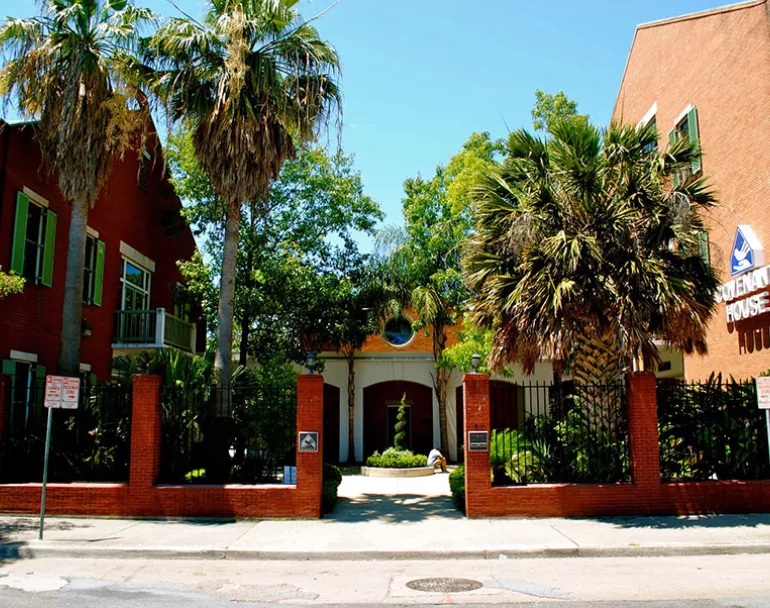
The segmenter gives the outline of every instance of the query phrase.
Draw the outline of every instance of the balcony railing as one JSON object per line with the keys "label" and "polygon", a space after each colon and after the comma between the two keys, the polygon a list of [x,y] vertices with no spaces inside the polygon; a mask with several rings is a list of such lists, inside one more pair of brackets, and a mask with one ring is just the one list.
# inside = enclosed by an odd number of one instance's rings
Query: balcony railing
{"label": "balcony railing", "polygon": [[168,346],[188,352],[195,352],[196,340],[196,325],[178,318],[167,312],[163,307],[153,310],[131,311],[115,311],[115,329],[113,339],[113,348],[159,348]]}

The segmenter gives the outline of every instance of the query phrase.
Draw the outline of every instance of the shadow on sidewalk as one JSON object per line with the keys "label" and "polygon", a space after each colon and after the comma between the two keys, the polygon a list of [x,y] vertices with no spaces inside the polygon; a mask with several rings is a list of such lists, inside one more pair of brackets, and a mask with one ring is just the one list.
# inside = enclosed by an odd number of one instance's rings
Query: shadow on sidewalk
{"label": "shadow on sidewalk", "polygon": [[381,494],[362,494],[351,497],[341,497],[334,512],[325,516],[323,520],[352,523],[356,522],[379,521],[391,523],[406,522],[415,522],[427,519],[464,519],[463,515],[457,511],[450,497],[446,496],[429,496],[414,494],[387,495]]}
{"label": "shadow on sidewalk", "polygon": [[[12,535],[27,532],[37,532],[39,528],[39,519],[31,517],[10,517],[6,518],[0,518],[0,542],[9,542]],[[50,519],[46,521],[46,530],[52,530],[67,531],[84,528],[90,528],[94,525],[85,520],[79,521]]]}
{"label": "shadow on sidewalk", "polygon": [[618,527],[627,528],[672,529],[711,528],[756,527],[762,525],[770,526],[770,514],[722,515],[711,514],[709,515],[675,516],[620,518],[602,518],[595,521],[613,524]]}

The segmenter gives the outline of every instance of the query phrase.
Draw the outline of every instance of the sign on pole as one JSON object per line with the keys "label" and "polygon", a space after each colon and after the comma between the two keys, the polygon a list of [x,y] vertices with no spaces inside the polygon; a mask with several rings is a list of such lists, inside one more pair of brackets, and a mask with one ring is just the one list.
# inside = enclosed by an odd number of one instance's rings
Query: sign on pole
{"label": "sign on pole", "polygon": [[80,384],[80,378],[56,376],[47,376],[46,379],[44,404],[48,409],[46,438],[44,462],[42,486],[40,520],[39,539],[43,540],[48,467],[50,452],[53,409],[77,409],[79,400]]}
{"label": "sign on pole", "polygon": [[756,384],[758,408],[765,410],[766,416],[766,425],[769,455],[770,457],[770,377],[756,377]]}

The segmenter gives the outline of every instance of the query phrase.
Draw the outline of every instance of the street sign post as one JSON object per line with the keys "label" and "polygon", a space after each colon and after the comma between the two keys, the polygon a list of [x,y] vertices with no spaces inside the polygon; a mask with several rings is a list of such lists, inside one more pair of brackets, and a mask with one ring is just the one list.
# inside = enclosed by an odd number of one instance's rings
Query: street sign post
{"label": "street sign post", "polygon": [[770,458],[770,377],[757,377],[756,381],[757,397],[758,407],[765,410],[766,416],[766,425],[768,444],[768,452]]}
{"label": "street sign post", "polygon": [[48,411],[45,450],[42,486],[40,519],[39,540],[43,539],[48,470],[50,451],[53,409],[77,409],[79,401],[80,379],[76,378],[57,376],[47,376],[46,379],[44,404]]}

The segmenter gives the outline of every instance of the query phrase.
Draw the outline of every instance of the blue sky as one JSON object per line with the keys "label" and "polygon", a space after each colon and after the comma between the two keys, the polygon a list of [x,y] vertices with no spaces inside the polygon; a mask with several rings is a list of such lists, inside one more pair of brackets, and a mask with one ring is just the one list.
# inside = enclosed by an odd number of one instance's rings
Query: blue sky
{"label": "blue sky", "polygon": [[[344,0],[316,23],[320,32],[336,46],[343,60],[344,124],[342,143],[346,153],[354,153],[368,193],[379,201],[387,215],[386,223],[401,223],[402,181],[420,172],[427,175],[456,152],[473,131],[490,131],[494,137],[503,137],[509,128],[531,127],[530,113],[536,87],[553,93],[563,89],[597,123],[604,124],[609,120],[636,24],[716,7],[726,3],[715,0],[489,0],[480,3],[467,0]],[[34,0],[17,0],[11,5],[0,11],[13,17],[33,15]],[[303,0],[299,7],[307,18],[326,8],[332,0]],[[163,15],[176,14],[168,0],[135,0]],[[182,9],[196,16],[201,12],[203,0],[175,0]]]}

